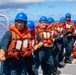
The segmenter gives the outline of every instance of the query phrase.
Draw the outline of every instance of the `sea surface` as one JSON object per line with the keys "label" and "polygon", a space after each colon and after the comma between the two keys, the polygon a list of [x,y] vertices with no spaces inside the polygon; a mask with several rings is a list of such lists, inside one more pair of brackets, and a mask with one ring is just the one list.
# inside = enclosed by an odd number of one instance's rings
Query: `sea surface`
{"label": "sea surface", "polygon": [[[7,25],[7,22],[5,21],[0,21],[0,41],[1,39],[4,34],[8,29],[8,26],[15,25],[14,24],[16,23],[14,21],[10,21],[9,24],[10,25]],[[35,25],[39,22],[38,21],[34,21]]]}
{"label": "sea surface", "polygon": [[[6,21],[0,21],[0,41],[2,37],[7,30],[9,28],[7,27],[15,24],[15,22],[14,21],[10,21],[8,26]],[[39,23],[38,21],[34,21],[35,25]],[[56,20],[55,23],[57,22]]]}

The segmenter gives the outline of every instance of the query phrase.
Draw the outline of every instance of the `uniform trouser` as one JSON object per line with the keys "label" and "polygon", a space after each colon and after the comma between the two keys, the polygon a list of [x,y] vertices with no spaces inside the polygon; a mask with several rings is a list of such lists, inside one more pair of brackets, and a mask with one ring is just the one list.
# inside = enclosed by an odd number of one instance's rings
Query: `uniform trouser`
{"label": "uniform trouser", "polygon": [[38,70],[36,64],[35,57],[32,55],[29,56],[24,58],[25,60],[25,64],[27,71],[28,75],[38,75]]}
{"label": "uniform trouser", "polygon": [[59,55],[59,62],[63,61],[64,55],[64,44],[67,43],[66,38],[62,38],[58,41],[60,42],[57,42],[57,46],[60,52]]}
{"label": "uniform trouser", "polygon": [[37,50],[34,52],[34,54],[36,62],[37,69],[39,69],[40,64],[39,55],[39,51],[41,48]]}
{"label": "uniform trouser", "polygon": [[66,38],[68,39],[68,43],[65,47],[66,52],[65,53],[65,59],[69,59],[70,56],[73,50],[74,38],[72,37],[68,37],[70,38]]}
{"label": "uniform trouser", "polygon": [[75,37],[73,37],[75,43],[76,39],[76,35]]}
{"label": "uniform trouser", "polygon": [[42,72],[43,70],[43,75],[51,75],[53,73],[54,69],[54,63],[53,59],[52,54],[49,48],[44,48],[43,46],[42,50],[39,51],[39,60],[41,64]]}
{"label": "uniform trouser", "polygon": [[24,60],[21,56],[19,60],[16,59],[12,57],[10,58],[8,58],[4,61],[3,66],[3,74],[6,75],[12,75],[11,72],[11,70],[15,70],[16,71],[15,75],[21,75],[23,72],[23,68],[25,70],[25,74],[24,75],[28,74],[26,73],[26,69],[24,65]]}
{"label": "uniform trouser", "polygon": [[64,48],[63,44],[58,44],[58,45],[60,48],[59,52],[60,50],[59,57],[59,62],[61,62],[63,60],[64,56]]}
{"label": "uniform trouser", "polygon": [[59,61],[59,54],[60,52],[56,44],[54,44],[54,45],[51,49],[52,54],[54,62],[54,70],[57,71],[57,69]]}

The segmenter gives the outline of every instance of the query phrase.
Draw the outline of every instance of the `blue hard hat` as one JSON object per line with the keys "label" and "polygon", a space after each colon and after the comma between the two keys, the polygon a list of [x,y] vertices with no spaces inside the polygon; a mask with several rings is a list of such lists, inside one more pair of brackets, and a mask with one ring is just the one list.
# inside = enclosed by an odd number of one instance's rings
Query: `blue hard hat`
{"label": "blue hard hat", "polygon": [[54,19],[51,17],[50,16],[47,20],[47,22],[54,22]]}
{"label": "blue hard hat", "polygon": [[66,22],[66,21],[65,17],[61,17],[60,20],[60,22]]}
{"label": "blue hard hat", "polygon": [[17,14],[15,18],[15,20],[18,20],[27,21],[27,17],[25,13],[21,12]]}
{"label": "blue hard hat", "polygon": [[46,21],[47,23],[47,18],[45,16],[41,16],[43,17],[40,17],[39,22],[42,21]]}
{"label": "blue hard hat", "polygon": [[69,13],[68,13],[64,16],[67,17],[71,18],[71,14]]}
{"label": "blue hard hat", "polygon": [[27,22],[26,26],[30,28],[30,30],[33,30],[35,27],[35,25],[33,21],[31,20],[27,21]]}

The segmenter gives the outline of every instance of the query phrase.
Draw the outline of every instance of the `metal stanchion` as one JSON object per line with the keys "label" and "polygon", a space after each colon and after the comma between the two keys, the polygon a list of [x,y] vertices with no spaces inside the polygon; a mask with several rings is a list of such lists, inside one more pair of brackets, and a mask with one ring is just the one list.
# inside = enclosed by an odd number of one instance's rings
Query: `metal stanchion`
{"label": "metal stanchion", "polygon": [[[6,19],[7,25],[6,23],[7,27],[6,25],[8,31],[9,21],[9,20],[7,16],[3,14],[0,14],[0,17],[4,17]],[[0,75],[2,74],[3,66],[3,62],[0,62]],[[1,25],[3,25],[2,23]]]}

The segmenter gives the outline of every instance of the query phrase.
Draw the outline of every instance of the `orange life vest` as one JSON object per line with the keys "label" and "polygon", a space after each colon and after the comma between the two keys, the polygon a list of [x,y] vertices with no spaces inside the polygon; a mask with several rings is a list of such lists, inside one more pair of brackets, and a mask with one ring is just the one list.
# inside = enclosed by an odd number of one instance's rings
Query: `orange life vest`
{"label": "orange life vest", "polygon": [[58,36],[58,32],[55,25],[51,26],[49,25],[47,28],[47,30],[49,30],[51,34],[51,39],[56,39],[54,38]]}
{"label": "orange life vest", "polygon": [[41,25],[37,25],[36,28],[38,30],[40,38],[44,39],[43,40],[43,43],[46,44],[50,45],[54,42],[53,41],[51,38],[51,33],[48,29],[47,31],[47,26],[46,29],[43,29]]}
{"label": "orange life vest", "polygon": [[74,32],[73,35],[74,36],[76,37],[76,25],[73,25]]}
{"label": "orange life vest", "polygon": [[66,31],[71,33],[72,31],[72,24],[66,24]]}
{"label": "orange life vest", "polygon": [[68,21],[66,21],[65,25],[66,23],[66,31],[68,32],[72,32],[72,21],[70,20]]}
{"label": "orange life vest", "polygon": [[33,47],[38,44],[37,36],[36,29],[34,29],[32,33],[31,32],[31,36],[32,46]]}
{"label": "orange life vest", "polygon": [[65,24],[72,24],[72,21],[70,20],[65,22],[67,23]]}
{"label": "orange life vest", "polygon": [[31,50],[32,46],[31,48],[31,42],[30,38],[31,38],[29,30],[30,29],[26,27],[24,30],[25,31],[21,34],[17,29],[15,26],[10,26],[9,29],[12,33],[12,37],[11,42],[9,45],[8,50],[8,56],[12,56],[18,59],[18,55],[21,51],[21,54],[23,57],[28,56],[32,53],[32,48]]}
{"label": "orange life vest", "polygon": [[30,32],[31,36],[29,42],[29,44],[30,42],[29,47],[31,50],[27,50],[27,52],[23,53],[22,54],[23,57],[28,56],[30,56],[32,54],[32,50],[34,46],[38,44],[37,36],[36,31],[36,29],[34,29],[34,30],[31,34]]}
{"label": "orange life vest", "polygon": [[65,24],[63,27],[60,22],[57,22],[56,25],[56,30],[60,32],[60,35],[62,35],[65,30]]}
{"label": "orange life vest", "polygon": [[76,42],[75,40],[73,47],[72,57],[76,58]]}

